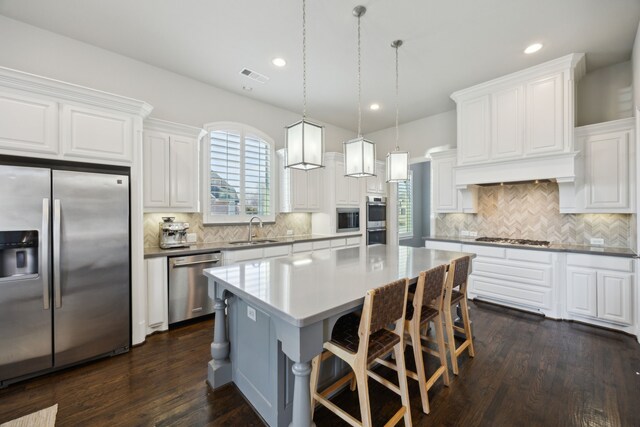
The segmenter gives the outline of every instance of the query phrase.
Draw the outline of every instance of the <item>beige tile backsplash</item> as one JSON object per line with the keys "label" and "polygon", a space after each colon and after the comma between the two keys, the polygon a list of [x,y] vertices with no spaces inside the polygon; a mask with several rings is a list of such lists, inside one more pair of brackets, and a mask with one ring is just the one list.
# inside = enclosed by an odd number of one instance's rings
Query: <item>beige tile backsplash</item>
{"label": "beige tile backsplash", "polygon": [[[157,247],[159,243],[159,230],[158,226],[164,216],[175,216],[175,221],[190,222],[189,232],[197,234],[197,243],[204,243],[247,239],[248,225],[204,225],[201,213],[196,213],[154,214],[149,213],[144,215],[144,241],[145,247]],[[277,214],[275,223],[265,224],[263,228],[253,227],[257,235],[262,238],[283,236],[287,235],[287,230],[292,230],[294,235],[311,234],[311,214],[301,213],[293,213],[291,214]]]}
{"label": "beige tile backsplash", "polygon": [[589,244],[590,238],[604,238],[606,247],[632,247],[633,219],[630,214],[559,214],[559,191],[556,183],[546,183],[534,184],[528,184],[479,187],[477,214],[437,214],[435,220],[436,235],[452,237],[458,237],[462,230],[477,231],[479,236],[489,236],[546,240],[556,243],[579,244]]}

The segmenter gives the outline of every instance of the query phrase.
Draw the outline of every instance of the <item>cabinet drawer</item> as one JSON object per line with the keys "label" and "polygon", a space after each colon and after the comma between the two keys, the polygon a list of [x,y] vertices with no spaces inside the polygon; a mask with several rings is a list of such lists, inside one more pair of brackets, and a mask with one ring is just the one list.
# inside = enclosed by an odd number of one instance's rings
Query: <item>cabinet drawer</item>
{"label": "cabinet drawer", "polygon": [[272,257],[285,256],[289,255],[290,249],[290,245],[280,245],[282,246],[265,247],[264,250],[264,257],[267,258]]}
{"label": "cabinet drawer", "polygon": [[551,309],[551,297],[552,293],[550,289],[537,288],[497,279],[471,276],[469,280],[470,289],[479,296],[484,296],[495,300],[513,303],[540,309]]}
{"label": "cabinet drawer", "polygon": [[504,258],[506,253],[506,249],[501,247],[497,247],[474,245],[462,245],[462,252],[468,252],[477,254],[477,256],[481,257]]}
{"label": "cabinet drawer", "polygon": [[462,247],[460,243],[449,242],[426,240],[425,243],[425,247],[428,249],[440,250],[449,251],[460,252]]}
{"label": "cabinet drawer", "polygon": [[633,259],[629,258],[616,257],[582,254],[567,254],[567,265],[584,267],[597,269],[616,270],[618,271],[633,272]]}
{"label": "cabinet drawer", "polygon": [[529,262],[549,264],[553,263],[552,262],[552,253],[543,251],[524,250],[516,249],[507,249],[506,257],[510,260]]}
{"label": "cabinet drawer", "polygon": [[249,260],[262,258],[263,254],[263,251],[260,247],[255,249],[251,249],[234,251],[230,251],[228,256],[225,253],[224,259],[233,262],[239,262]]}
{"label": "cabinet drawer", "polygon": [[501,279],[506,280],[515,284],[522,283],[534,286],[539,286],[547,288],[552,288],[552,266],[537,265],[533,266],[525,264],[505,263],[497,263],[487,262],[487,260],[481,258],[473,260],[473,276],[495,277]]}
{"label": "cabinet drawer", "polygon": [[313,250],[323,249],[327,249],[331,247],[331,242],[328,240],[324,240],[326,241],[321,241],[313,242]]}
{"label": "cabinet drawer", "polygon": [[331,243],[331,248],[335,248],[344,247],[346,244],[346,239],[344,238],[342,239],[334,239],[330,241]]}
{"label": "cabinet drawer", "polygon": [[294,243],[292,249],[293,253],[307,252],[313,250],[313,243],[311,242],[303,242],[299,243]]}
{"label": "cabinet drawer", "polygon": [[360,245],[361,239],[360,237],[352,237],[346,239],[346,245],[349,246],[356,246]]}

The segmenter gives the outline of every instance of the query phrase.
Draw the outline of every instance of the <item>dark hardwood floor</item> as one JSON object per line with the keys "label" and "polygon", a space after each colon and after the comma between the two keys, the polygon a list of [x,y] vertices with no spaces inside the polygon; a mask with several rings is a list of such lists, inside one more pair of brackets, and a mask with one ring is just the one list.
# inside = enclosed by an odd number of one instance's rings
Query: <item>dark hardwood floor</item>
{"label": "dark hardwood floor", "polygon": [[[631,336],[575,323],[547,320],[537,316],[485,304],[471,304],[471,313],[475,334],[476,358],[462,357],[460,375],[452,378],[451,387],[444,387],[440,381],[430,391],[431,415],[422,414],[417,383],[409,380],[414,425],[475,426],[531,425],[542,426],[640,426],[640,345]],[[233,384],[215,391],[209,390],[205,382],[212,334],[212,320],[148,337],[146,343],[126,354],[12,385],[0,392],[0,423],[58,403],[57,426],[146,426],[263,425]],[[399,397],[373,381],[369,381],[375,425],[382,425],[399,406]],[[359,418],[357,394],[345,390],[333,400]],[[323,408],[316,411],[314,419],[318,426],[345,425],[339,418]],[[379,368],[389,378],[394,378],[394,372]],[[436,359],[430,358],[427,363],[430,372]],[[408,366],[413,363],[408,355]]]}

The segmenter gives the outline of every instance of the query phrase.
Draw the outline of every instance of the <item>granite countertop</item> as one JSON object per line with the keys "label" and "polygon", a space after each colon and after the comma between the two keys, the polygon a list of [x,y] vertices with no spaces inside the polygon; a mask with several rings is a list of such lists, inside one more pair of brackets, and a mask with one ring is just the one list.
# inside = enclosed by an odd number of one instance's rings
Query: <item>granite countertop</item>
{"label": "granite countertop", "polygon": [[465,253],[383,245],[361,246],[344,248],[329,252],[295,254],[291,257],[266,259],[206,269],[203,273],[249,303],[297,327],[302,327],[361,305],[367,290],[400,279],[417,277],[421,272],[442,264],[449,264],[452,260],[465,255],[476,256]]}
{"label": "granite countertop", "polygon": [[[201,254],[224,250],[237,250],[284,245],[296,243],[336,239],[354,237],[362,237],[362,233],[357,232],[351,233],[342,233],[330,235],[319,235],[315,234],[279,237],[266,237],[263,239],[274,240],[274,242],[267,242],[255,245],[239,244],[231,244],[228,242],[214,242],[193,244],[188,247],[167,249],[163,249],[159,247],[146,247],[144,250],[144,258],[149,258],[167,256],[181,256]],[[264,238],[254,238],[258,241]]]}
{"label": "granite countertop", "polygon": [[638,256],[635,251],[629,248],[581,245],[574,244],[552,243],[549,247],[537,246],[521,245],[505,243],[479,242],[475,240],[477,238],[462,237],[431,236],[433,237],[423,237],[424,240],[442,241],[447,242],[488,246],[494,246],[509,247],[521,249],[546,251],[561,252],[613,256],[634,258]]}

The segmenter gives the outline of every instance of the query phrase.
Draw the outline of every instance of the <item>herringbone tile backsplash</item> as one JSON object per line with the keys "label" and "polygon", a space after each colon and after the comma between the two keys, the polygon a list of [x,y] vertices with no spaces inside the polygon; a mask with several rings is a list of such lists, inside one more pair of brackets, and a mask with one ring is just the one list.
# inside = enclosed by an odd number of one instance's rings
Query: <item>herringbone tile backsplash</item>
{"label": "herringbone tile backsplash", "polygon": [[488,236],[542,240],[547,240],[553,243],[588,244],[591,238],[604,238],[606,246],[632,248],[632,215],[626,214],[559,214],[559,191],[556,183],[527,184],[480,187],[478,197],[478,214],[437,214],[435,221],[436,236],[458,237],[461,230],[477,231],[479,236]]}
{"label": "herringbone tile backsplash", "polygon": [[[197,233],[197,243],[221,242],[246,239],[248,234],[248,225],[204,225],[201,213],[181,213],[169,214],[163,213],[161,214],[144,214],[144,241],[145,247],[157,247],[159,243],[159,224],[164,216],[175,216],[175,221],[188,222],[190,226],[189,233]],[[277,214],[275,223],[265,224],[263,228],[254,227],[257,236],[263,238],[285,236],[288,230],[292,230],[294,235],[303,235],[311,233],[311,215],[304,213],[294,213],[290,214]]]}

